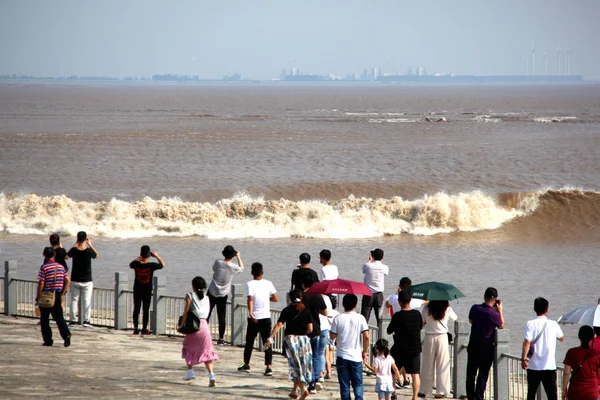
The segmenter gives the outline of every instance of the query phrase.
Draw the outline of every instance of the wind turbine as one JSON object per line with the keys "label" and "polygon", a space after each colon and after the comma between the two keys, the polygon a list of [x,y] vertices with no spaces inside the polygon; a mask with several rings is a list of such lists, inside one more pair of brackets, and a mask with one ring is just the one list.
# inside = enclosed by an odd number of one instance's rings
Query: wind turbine
{"label": "wind turbine", "polygon": [[560,46],[559,44],[556,50],[557,54],[558,77],[559,76],[561,75],[561,51]]}
{"label": "wind turbine", "polygon": [[547,60],[547,55],[545,51],[543,54],[544,70],[544,75],[546,76],[548,75]]}
{"label": "wind turbine", "polygon": [[570,65],[571,57],[571,49],[567,49],[566,51],[565,49],[566,61],[566,65],[565,67],[566,71],[566,75],[570,75],[571,73],[571,63]]}
{"label": "wind turbine", "polygon": [[534,41],[532,40],[531,54],[532,64],[532,76],[535,76],[535,54],[534,45]]}

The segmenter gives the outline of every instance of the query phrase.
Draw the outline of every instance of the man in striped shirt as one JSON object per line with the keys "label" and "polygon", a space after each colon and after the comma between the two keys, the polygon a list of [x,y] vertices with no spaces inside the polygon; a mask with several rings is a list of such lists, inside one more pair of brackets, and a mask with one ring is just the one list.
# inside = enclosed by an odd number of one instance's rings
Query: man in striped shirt
{"label": "man in striped shirt", "polygon": [[38,276],[38,286],[36,300],[37,303],[43,291],[55,292],[55,299],[53,307],[47,308],[40,307],[41,316],[40,316],[43,341],[44,346],[53,346],[52,332],[50,327],[49,318],[51,314],[58,327],[60,334],[64,341],[64,346],[69,348],[71,335],[67,325],[64,319],[61,298],[62,293],[68,292],[69,281],[65,279],[66,272],[64,266],[55,261],[55,250],[51,247],[46,247],[43,254],[46,261],[41,267]]}

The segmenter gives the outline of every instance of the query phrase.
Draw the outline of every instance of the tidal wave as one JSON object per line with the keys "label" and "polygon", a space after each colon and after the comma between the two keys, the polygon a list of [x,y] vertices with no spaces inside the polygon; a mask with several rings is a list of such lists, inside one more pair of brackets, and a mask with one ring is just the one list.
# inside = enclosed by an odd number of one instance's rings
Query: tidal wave
{"label": "tidal wave", "polygon": [[67,235],[75,235],[78,230],[85,230],[91,235],[118,238],[134,238],[158,236],[199,236],[212,239],[229,238],[288,238],[292,237],[349,239],[354,238],[368,238],[399,234],[430,235],[462,231],[467,232],[496,229],[511,220],[528,215],[537,209],[545,192],[520,193],[507,196],[494,196],[478,191],[454,194],[439,193],[408,201],[400,197],[384,198],[359,198],[352,195],[340,200],[329,201],[313,200],[266,200],[260,197],[254,198],[244,193],[212,203],[188,202],[175,198],[147,199],[131,202],[115,199],[99,202],[80,202],[63,195],[45,197],[32,194],[0,194],[0,229],[11,234],[46,234],[57,232]]}

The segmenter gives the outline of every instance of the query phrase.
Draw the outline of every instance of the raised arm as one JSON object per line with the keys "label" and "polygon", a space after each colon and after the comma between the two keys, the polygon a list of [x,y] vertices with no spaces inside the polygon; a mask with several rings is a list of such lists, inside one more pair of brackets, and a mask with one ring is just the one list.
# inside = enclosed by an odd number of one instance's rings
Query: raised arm
{"label": "raised arm", "polygon": [[96,253],[96,258],[99,258],[99,254],[95,247],[94,247],[90,238],[88,237],[86,240],[87,245]]}
{"label": "raised arm", "polygon": [[152,251],[150,254],[152,256],[157,259],[160,264],[161,264],[163,268],[166,267],[166,263],[164,261],[157,252]]}
{"label": "raised arm", "polygon": [[244,265],[242,259],[241,260],[241,255],[239,251],[238,252],[237,250],[236,255],[237,262],[239,266],[242,270],[244,269]]}

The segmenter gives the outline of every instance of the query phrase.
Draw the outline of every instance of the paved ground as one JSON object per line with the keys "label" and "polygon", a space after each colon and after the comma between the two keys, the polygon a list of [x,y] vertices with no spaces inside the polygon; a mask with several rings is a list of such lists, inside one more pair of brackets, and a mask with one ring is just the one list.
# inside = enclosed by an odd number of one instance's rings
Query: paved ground
{"label": "paved ground", "polygon": [[[0,316],[0,399],[43,398],[84,399],[109,399],[156,398],[187,399],[193,398],[218,400],[235,398],[254,399],[286,399],[292,384],[287,379],[287,360],[278,354],[274,358],[274,377],[263,377],[263,354],[253,353],[252,373],[241,373],[236,371],[242,360],[243,349],[229,346],[216,347],[220,358],[215,367],[218,387],[208,388],[208,374],[203,366],[195,367],[197,379],[187,382],[181,380],[187,369],[181,357],[181,339],[158,336],[133,336],[130,331],[117,331],[105,328],[85,328],[77,326],[72,331],[72,346],[65,349],[54,323],[52,327],[55,343],[53,347],[42,346],[41,332],[36,319]],[[309,396],[310,399],[339,399],[338,384],[334,373],[334,380],[326,381],[325,389],[317,394]],[[365,377],[365,399],[372,400],[378,398],[373,391],[375,383],[374,377]],[[407,388],[399,391],[399,399],[409,399]]]}

